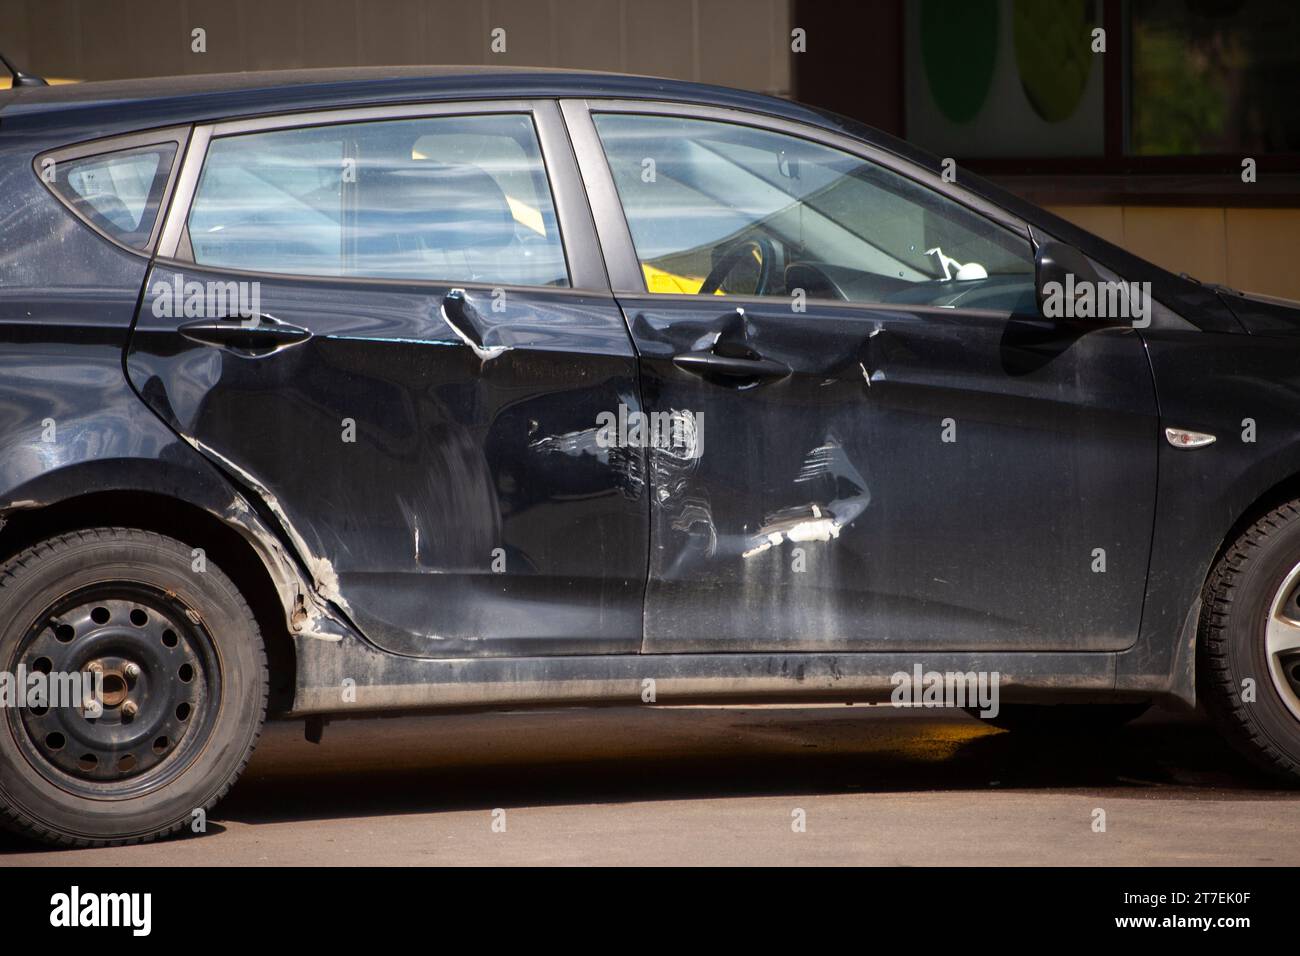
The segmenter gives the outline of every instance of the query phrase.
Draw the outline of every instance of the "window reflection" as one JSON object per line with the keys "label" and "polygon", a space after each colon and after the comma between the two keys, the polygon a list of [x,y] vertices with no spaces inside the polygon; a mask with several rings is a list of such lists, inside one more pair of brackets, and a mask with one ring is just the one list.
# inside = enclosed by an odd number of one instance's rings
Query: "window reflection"
{"label": "window reflection", "polygon": [[223,137],[212,142],[189,218],[189,234],[195,261],[203,265],[294,274],[567,286],[568,276],[555,215],[533,126],[527,115],[503,114],[346,124]]}

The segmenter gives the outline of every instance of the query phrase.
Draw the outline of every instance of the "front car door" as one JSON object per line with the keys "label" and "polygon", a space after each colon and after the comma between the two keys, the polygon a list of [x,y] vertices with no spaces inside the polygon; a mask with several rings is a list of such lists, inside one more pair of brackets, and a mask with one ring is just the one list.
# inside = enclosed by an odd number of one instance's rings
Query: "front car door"
{"label": "front car door", "polygon": [[695,416],[698,455],[664,447],[650,449],[652,549],[646,611],[646,651],[1114,650],[1131,646],[1138,632],[1154,508],[1158,416],[1143,342],[1133,328],[1042,319],[1034,305],[1034,252],[1027,227],[924,171],[835,134],[725,110],[635,102],[563,103],[590,195],[614,287],[639,351],[645,411]]}
{"label": "front car door", "polygon": [[249,493],[303,559],[321,592],[384,650],[420,657],[611,653],[639,648],[648,532],[641,452],[597,445],[594,424],[603,410],[638,405],[635,356],[622,316],[610,294],[573,157],[553,101],[386,107],[240,121],[196,129],[126,360],[132,384],[162,417]]}

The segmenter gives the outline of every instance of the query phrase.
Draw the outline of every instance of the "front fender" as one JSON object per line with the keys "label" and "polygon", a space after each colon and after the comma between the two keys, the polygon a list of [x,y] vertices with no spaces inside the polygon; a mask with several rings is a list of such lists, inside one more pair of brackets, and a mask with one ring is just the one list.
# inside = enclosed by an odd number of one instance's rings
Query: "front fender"
{"label": "front fender", "polygon": [[[1179,329],[1143,331],[1155,375],[1161,418],[1157,512],[1141,629],[1137,643],[1117,658],[1117,687],[1126,690],[1169,690],[1189,703],[1193,702],[1197,621],[1195,613],[1203,584],[1221,546],[1241,520],[1258,504],[1300,475],[1300,337],[1216,333]],[[1213,444],[1191,449],[1175,448],[1164,438],[1164,427],[1188,429],[1217,436]]]}

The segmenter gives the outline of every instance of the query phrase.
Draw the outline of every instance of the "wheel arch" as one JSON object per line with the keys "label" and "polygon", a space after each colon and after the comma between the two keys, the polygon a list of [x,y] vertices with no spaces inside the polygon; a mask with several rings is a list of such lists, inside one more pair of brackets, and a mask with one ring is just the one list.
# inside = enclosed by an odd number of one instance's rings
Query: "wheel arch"
{"label": "wheel arch", "polygon": [[170,461],[156,460],[87,461],[51,471],[0,498],[0,560],[6,560],[27,547],[56,534],[93,527],[124,526],[164,534],[202,551],[234,581],[254,612],[266,646],[271,674],[271,709],[274,714],[291,711],[300,657],[295,642],[302,637],[338,641],[349,628],[316,593],[296,557],[241,495],[204,461],[196,468]]}
{"label": "wheel arch", "polygon": [[63,499],[42,507],[19,510],[0,531],[0,561],[5,561],[38,542],[62,533],[102,526],[119,526],[160,533],[198,550],[230,577],[253,611],[266,648],[270,673],[270,707],[275,713],[291,709],[297,655],[275,584],[267,567],[247,540],[218,518],[190,502],[153,491],[118,489],[89,492]]}
{"label": "wheel arch", "polygon": [[1207,582],[1215,566],[1230,547],[1242,534],[1262,516],[1288,501],[1300,499],[1300,471],[1296,471],[1278,480],[1241,509],[1220,541],[1205,576]]}
{"label": "wheel arch", "polygon": [[1201,610],[1208,586],[1220,561],[1236,540],[1262,517],[1281,505],[1300,498],[1300,471],[1292,471],[1275,480],[1246,503],[1233,508],[1236,514],[1219,541],[1199,583],[1194,604],[1190,610],[1184,630],[1185,640],[1180,639],[1179,646],[1186,651],[1180,655],[1181,665],[1175,667],[1175,673],[1183,672],[1186,697],[1189,703],[1198,700],[1202,693],[1201,682],[1202,634],[1204,627]]}

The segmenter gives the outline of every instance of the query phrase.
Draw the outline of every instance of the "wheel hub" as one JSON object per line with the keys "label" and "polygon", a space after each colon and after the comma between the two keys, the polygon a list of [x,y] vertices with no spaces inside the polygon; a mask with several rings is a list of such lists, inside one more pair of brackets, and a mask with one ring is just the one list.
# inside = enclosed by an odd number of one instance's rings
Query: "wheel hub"
{"label": "wheel hub", "polygon": [[69,675],[84,674],[82,701],[50,700],[58,706],[20,708],[16,711],[34,767],[66,789],[102,796],[127,796],[161,785],[199,749],[211,725],[219,695],[217,661],[206,631],[172,596],[146,587],[121,584],[85,589],[56,603],[34,624],[19,647],[16,665],[51,675],[50,688]]}

